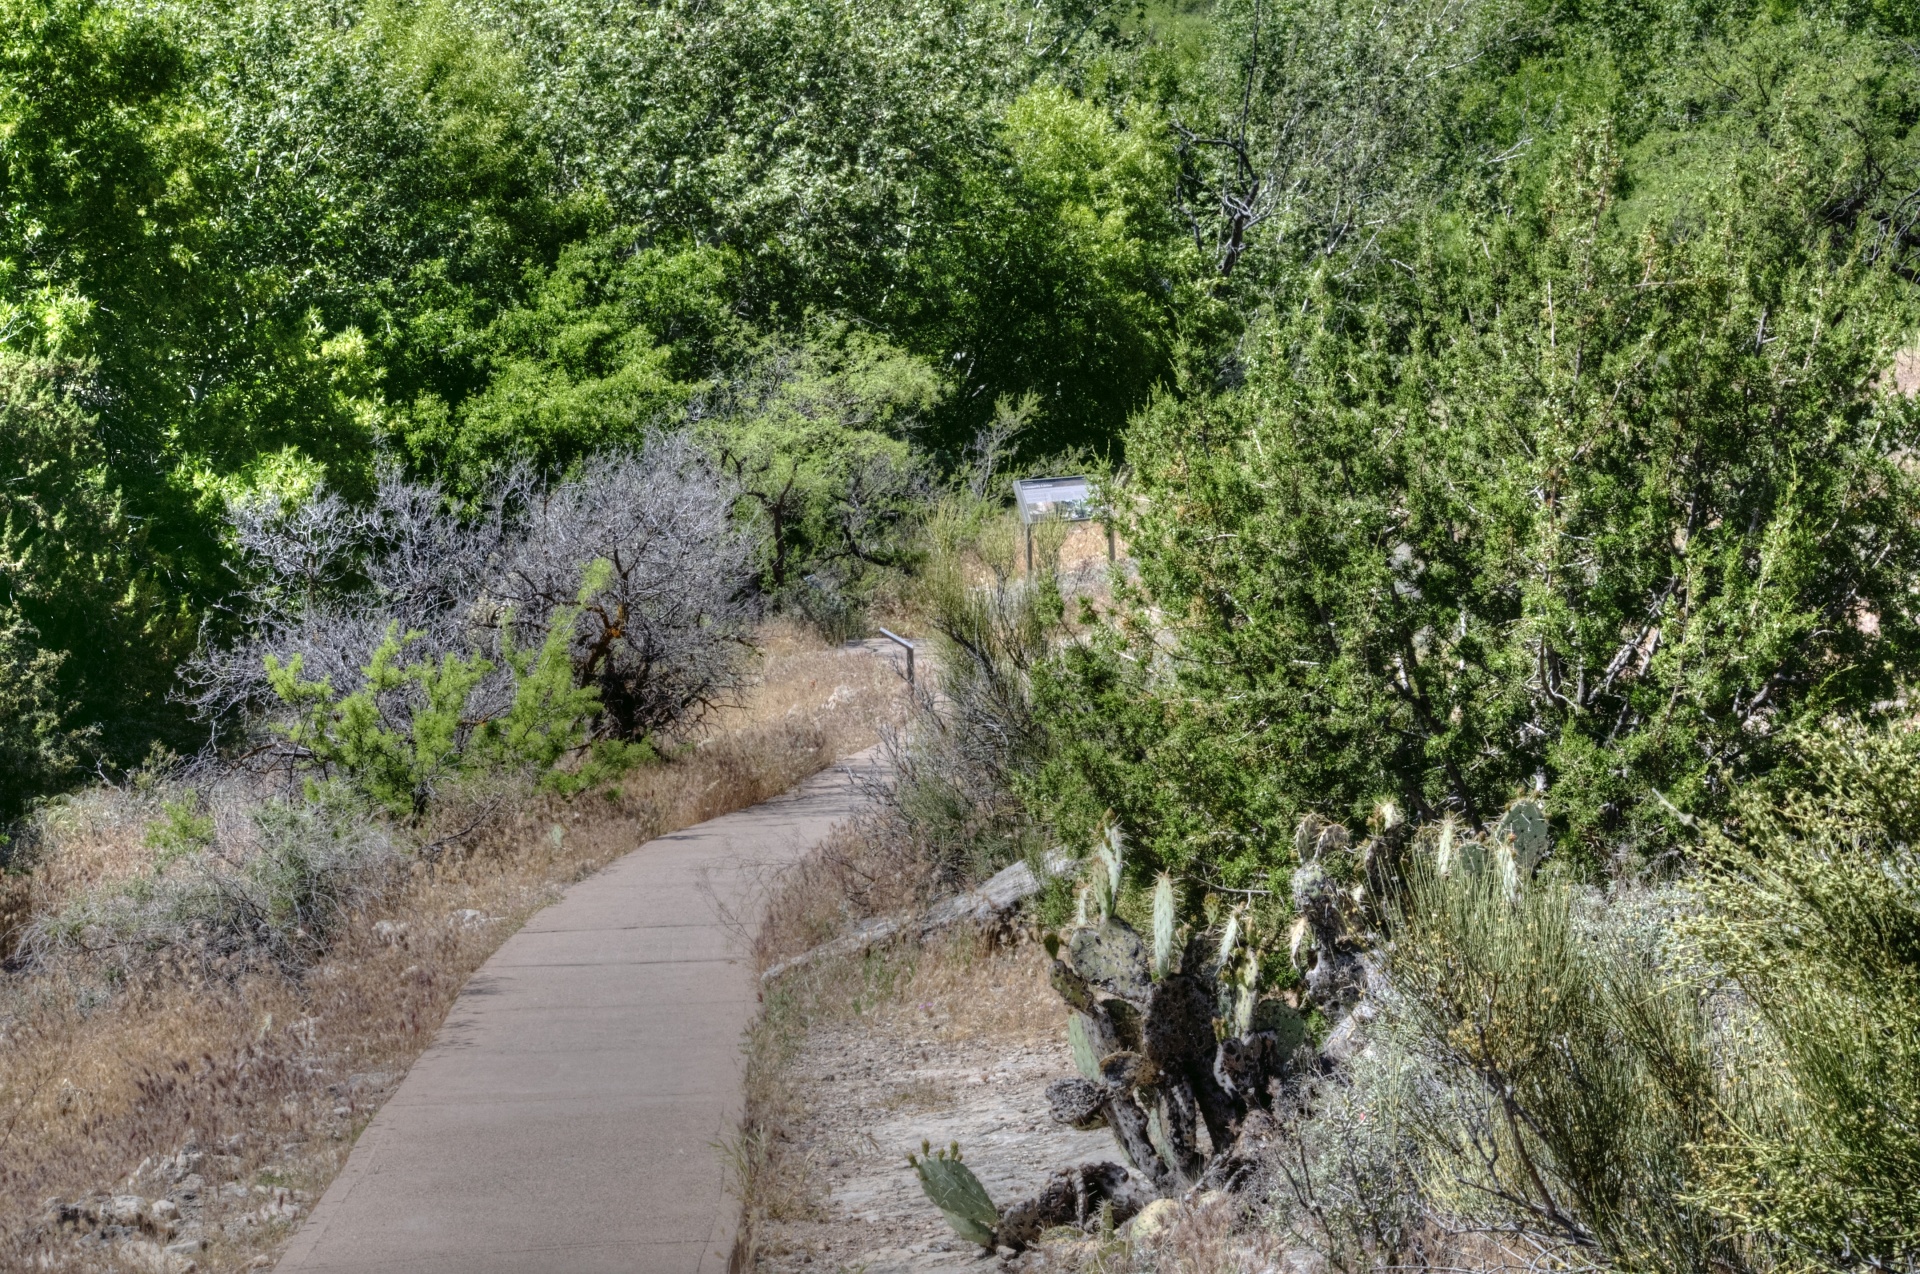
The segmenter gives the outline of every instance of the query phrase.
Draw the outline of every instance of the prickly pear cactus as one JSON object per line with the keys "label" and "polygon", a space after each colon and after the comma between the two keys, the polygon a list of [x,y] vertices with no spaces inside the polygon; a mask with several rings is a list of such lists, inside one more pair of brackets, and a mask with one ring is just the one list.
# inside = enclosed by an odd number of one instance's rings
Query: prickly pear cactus
{"label": "prickly pear cactus", "polygon": [[1152,902],[1152,975],[1155,981],[1164,980],[1172,971],[1175,939],[1177,902],[1172,877],[1163,871],[1157,879]]}
{"label": "prickly pear cactus", "polygon": [[1068,1038],[1076,1070],[1087,1080],[1097,1080],[1100,1076],[1099,1066],[1100,1054],[1093,1040],[1088,1019],[1084,1014],[1076,1012],[1070,1016],[1068,1024]]}
{"label": "prickly pear cactus", "polygon": [[1282,1000],[1269,998],[1260,1001],[1255,1010],[1252,1025],[1255,1033],[1272,1033],[1281,1056],[1288,1059],[1308,1038],[1307,1023],[1301,1015]]}
{"label": "prickly pear cactus", "polygon": [[1350,835],[1345,827],[1310,812],[1302,820],[1295,831],[1294,846],[1299,862],[1303,864],[1312,863],[1331,856],[1347,848],[1350,843]]}
{"label": "prickly pear cactus", "polygon": [[1157,984],[1146,1005],[1142,1023],[1142,1053],[1159,1068],[1177,1073],[1209,1061],[1215,1042],[1212,1020],[1214,999],[1199,982],[1186,974],[1177,974]]}
{"label": "prickly pear cactus", "polygon": [[1130,1051],[1120,1051],[1102,1059],[1100,1065],[1100,1076],[1107,1084],[1123,1089],[1132,1089],[1153,1084],[1159,1077],[1157,1068],[1141,1055]]}
{"label": "prickly pear cactus", "polygon": [[1493,830],[1496,843],[1510,846],[1517,866],[1523,872],[1530,872],[1545,856],[1550,846],[1548,821],[1543,808],[1537,800],[1519,800],[1503,814]]}
{"label": "prickly pear cactus", "polygon": [[1109,1090],[1103,1082],[1087,1079],[1062,1079],[1051,1082],[1045,1091],[1051,1114],[1055,1121],[1085,1130],[1106,1125],[1106,1107],[1110,1099]]}
{"label": "prickly pear cactus", "polygon": [[1117,996],[1136,1002],[1145,1001],[1152,984],[1148,951],[1139,934],[1118,918],[1110,918],[1096,926],[1092,925],[1074,930],[1066,944],[1073,969],[1089,983]]}
{"label": "prickly pear cactus", "polygon": [[952,1229],[963,1239],[978,1244],[990,1252],[996,1248],[996,1231],[1000,1218],[999,1212],[972,1171],[962,1162],[957,1142],[946,1151],[930,1152],[930,1144],[923,1142],[922,1155],[908,1156],[930,1201],[940,1210]]}

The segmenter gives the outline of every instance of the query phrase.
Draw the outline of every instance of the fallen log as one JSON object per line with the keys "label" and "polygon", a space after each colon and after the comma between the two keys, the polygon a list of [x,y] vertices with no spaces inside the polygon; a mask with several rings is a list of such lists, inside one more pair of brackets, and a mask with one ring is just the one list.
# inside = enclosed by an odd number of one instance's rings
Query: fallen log
{"label": "fallen log", "polygon": [[[860,954],[904,935],[922,938],[965,922],[989,923],[998,920],[1041,889],[1043,882],[1024,860],[1002,870],[977,887],[943,898],[918,915],[870,919],[859,924],[848,934],[771,965],[760,976],[764,984],[792,970],[826,958]],[[1047,878],[1063,874],[1078,861],[1057,849],[1046,856],[1041,866]]]}

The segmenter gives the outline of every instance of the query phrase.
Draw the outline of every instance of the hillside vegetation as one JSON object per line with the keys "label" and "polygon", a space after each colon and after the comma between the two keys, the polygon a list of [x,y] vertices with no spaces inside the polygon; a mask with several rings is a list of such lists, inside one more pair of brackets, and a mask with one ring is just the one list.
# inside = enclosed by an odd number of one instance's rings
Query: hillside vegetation
{"label": "hillside vegetation", "polygon": [[[699,741],[755,693],[770,631],[842,642],[885,614],[935,639],[939,684],[890,743],[898,783],[773,909],[787,947],[1063,845],[1105,856],[1031,905],[1050,941],[1133,921],[1165,938],[1153,975],[1204,980],[1223,1049],[1284,1008],[1317,1061],[1280,1064],[1261,1107],[1278,1132],[1235,1217],[1336,1268],[1915,1269],[1920,1247],[1920,904],[1909,823],[1920,568],[1913,349],[1920,338],[1920,12],[1889,0],[1144,0],[1127,8],[1077,0],[328,0],[0,0],[0,946],[8,960],[0,1024],[11,1137],[54,1148],[98,1130],[38,1043],[176,1005],[294,996],[376,952],[369,927],[482,860],[533,863],[513,820],[697,779]],[[1007,513],[1011,477],[1091,473],[1127,560],[1106,578],[1060,568],[1052,528],[1027,573]],[[747,795],[825,761],[820,740],[737,786]],[[100,1142],[170,1154],[179,1123]],[[54,1170],[37,1156],[6,1188],[27,1192]]]}

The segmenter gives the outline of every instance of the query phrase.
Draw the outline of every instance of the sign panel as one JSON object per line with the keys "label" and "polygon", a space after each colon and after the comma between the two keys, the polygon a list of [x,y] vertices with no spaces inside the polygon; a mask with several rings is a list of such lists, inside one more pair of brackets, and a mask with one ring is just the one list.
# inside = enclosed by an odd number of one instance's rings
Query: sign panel
{"label": "sign panel", "polygon": [[1017,480],[1014,484],[1022,524],[1028,527],[1041,520],[1056,519],[1071,521],[1084,521],[1096,518],[1100,511],[1092,504],[1089,480],[1082,476],[1070,476]]}

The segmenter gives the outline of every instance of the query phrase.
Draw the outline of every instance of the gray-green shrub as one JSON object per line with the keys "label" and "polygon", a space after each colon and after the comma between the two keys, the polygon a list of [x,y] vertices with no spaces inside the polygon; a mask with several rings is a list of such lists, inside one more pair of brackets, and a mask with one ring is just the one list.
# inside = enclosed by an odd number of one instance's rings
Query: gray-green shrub
{"label": "gray-green shrub", "polygon": [[1755,790],[1741,795],[1736,835],[1710,833],[1706,867],[1692,886],[1706,909],[1689,928],[1742,989],[1771,1033],[1767,1072],[1790,1081],[1773,1101],[1754,1105],[1706,1151],[1712,1169],[1702,1197],[1741,1226],[1782,1237],[1801,1258],[1821,1268],[1913,1269],[1920,1266],[1920,855],[1919,733],[1909,724],[1885,728],[1840,724],[1801,733],[1793,743],[1810,781],[1781,795]]}
{"label": "gray-green shrub", "polygon": [[95,889],[31,926],[22,947],[42,962],[70,962],[113,977],[131,977],[164,969],[234,972],[264,965],[292,971],[309,962],[347,919],[386,885],[401,857],[384,825],[367,817],[362,803],[337,788],[315,785],[304,799],[258,801],[241,794],[216,795],[214,806],[201,813],[192,796],[168,806],[149,831],[152,864],[139,874]]}

